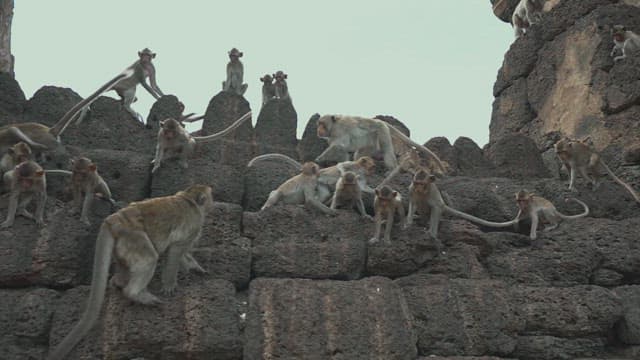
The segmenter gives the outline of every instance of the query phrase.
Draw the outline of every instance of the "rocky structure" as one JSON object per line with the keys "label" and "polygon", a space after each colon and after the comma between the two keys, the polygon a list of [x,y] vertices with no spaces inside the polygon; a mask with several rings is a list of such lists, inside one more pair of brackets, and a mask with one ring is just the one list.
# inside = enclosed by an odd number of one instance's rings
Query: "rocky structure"
{"label": "rocky structure", "polygon": [[[594,39],[573,37],[591,28],[594,36],[602,34],[595,24],[604,23],[626,11],[630,22],[636,9],[617,1],[563,0],[545,15],[546,28],[535,27],[511,47],[499,76],[491,143],[483,149],[466,137],[451,144],[446,138],[416,139],[433,149],[451,168],[454,174],[436,180],[449,206],[492,221],[507,221],[517,214],[512,194],[523,188],[549,199],[565,214],[580,212],[580,207],[563,199],[577,195],[592,209],[588,218],[563,222],[557,230],[539,233],[542,248],[532,248],[526,221],[516,229],[488,229],[448,215],[442,220],[439,236],[446,252],[438,256],[422,213],[412,228],[393,227],[391,244],[368,244],[375,227],[352,210],[341,210],[338,217],[326,217],[299,206],[281,205],[256,213],[270,191],[298,171],[281,162],[263,162],[248,170],[245,162],[273,137],[275,145],[294,149],[295,110],[273,101],[274,108],[259,115],[255,129],[247,124],[224,140],[198,146],[185,171],[175,161],[167,160],[156,174],[150,174],[156,132],[133,120],[111,97],[98,99],[83,125],[72,125],[61,137],[67,151],[44,166],[65,168],[69,156],[81,154],[94,159],[116,198],[124,203],[175,192],[195,182],[213,184],[216,203],[193,254],[209,274],[180,274],[178,291],[156,308],[130,304],[117,290],[109,288],[99,321],[70,355],[68,359],[418,359],[636,359],[640,357],[640,253],[636,232],[640,225],[640,209],[623,188],[607,179],[596,193],[580,178],[576,195],[550,166],[556,161],[549,150],[554,138],[572,127],[561,121],[554,134],[543,134],[543,99],[536,73],[553,68],[566,52]],[[12,229],[0,229],[0,327],[0,359],[41,359],[76,323],[88,295],[95,239],[100,221],[112,211],[107,203],[96,201],[90,216],[91,226],[84,226],[70,210],[64,177],[49,176],[45,228],[36,228],[31,220],[18,217]],[[25,120],[51,124],[81,98],[70,89],[43,87],[27,101],[15,80],[0,76],[0,126]],[[217,132],[250,109],[243,97],[226,92],[213,96],[200,134]],[[629,134],[622,134],[603,153],[633,181],[638,147]],[[593,119],[591,136],[601,141],[615,132],[618,125],[600,127],[598,120],[632,123],[635,103],[622,111]],[[315,137],[315,121],[312,117],[298,146],[300,160],[314,159],[327,143]],[[149,117],[180,113],[177,99],[163,97],[153,106]],[[634,91],[635,71],[631,68],[616,79],[624,91]],[[390,183],[405,198],[412,175],[402,173]],[[605,94],[618,85],[594,81],[592,90]],[[556,93],[558,104],[576,99],[571,91]],[[525,50],[536,59],[524,73],[522,69]],[[150,292],[159,292],[158,274],[150,283]],[[382,180],[384,171],[368,179],[374,186]],[[617,64],[605,74],[597,70],[593,79],[610,76]],[[610,46],[602,39],[595,51],[599,54]],[[366,209],[371,212],[372,197],[365,197]],[[573,111],[588,111],[574,104]],[[555,79],[552,88],[564,84]],[[285,120],[273,115],[287,113]]]}
{"label": "rocky structure", "polygon": [[13,15],[14,4],[14,0],[1,0],[0,3],[0,72],[8,74],[13,77],[14,73],[14,58],[11,52],[11,27]]}

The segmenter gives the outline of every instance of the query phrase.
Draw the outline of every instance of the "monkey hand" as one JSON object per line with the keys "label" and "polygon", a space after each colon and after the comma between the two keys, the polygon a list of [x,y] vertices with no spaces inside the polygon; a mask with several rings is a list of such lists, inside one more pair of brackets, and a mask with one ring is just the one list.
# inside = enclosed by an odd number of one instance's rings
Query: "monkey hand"
{"label": "monkey hand", "polygon": [[42,227],[46,225],[46,224],[42,218],[37,218],[35,221],[37,226]]}
{"label": "monkey hand", "polygon": [[176,284],[171,284],[173,285],[163,285],[160,291],[165,296],[171,296],[176,293],[176,288],[177,288]]}
{"label": "monkey hand", "polygon": [[366,214],[362,216],[363,218],[372,222],[374,221],[374,218],[370,215]]}
{"label": "monkey hand", "polygon": [[374,237],[369,240],[369,244],[373,244],[378,242],[379,240],[378,238]]}

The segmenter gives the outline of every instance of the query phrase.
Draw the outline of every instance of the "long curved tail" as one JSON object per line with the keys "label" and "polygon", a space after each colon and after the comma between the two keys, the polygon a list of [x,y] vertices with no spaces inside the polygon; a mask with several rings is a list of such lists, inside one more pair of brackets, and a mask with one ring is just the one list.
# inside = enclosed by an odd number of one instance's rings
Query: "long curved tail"
{"label": "long curved tail", "polygon": [[247,167],[252,167],[255,162],[266,160],[283,160],[289,164],[293,166],[298,170],[302,170],[302,164],[290,157],[286,155],[278,153],[270,153],[268,154],[264,154],[253,158],[247,165]]}
{"label": "long curved tail", "polygon": [[55,348],[48,356],[46,360],[60,360],[65,359],[68,354],[73,348],[86,334],[91,328],[99,316],[101,308],[105,295],[109,270],[114,243],[114,239],[106,223],[103,223],[101,227],[97,238],[91,286],[89,298],[86,308],[81,318],[71,331]]}
{"label": "long curved tail", "polygon": [[125,78],[132,76],[134,72],[133,69],[127,69],[103,85],[97,90],[89,96],[81,101],[64,114],[63,116],[49,131],[53,136],[57,137],[63,132],[78,112],[93,102],[103,93],[110,90],[116,83]]}
{"label": "long curved tail", "polygon": [[67,175],[71,175],[73,174],[72,172],[67,170],[62,170],[57,169],[53,170],[45,170],[45,174],[58,174]]}
{"label": "long curved tail", "polygon": [[563,214],[558,211],[557,210],[558,216],[559,216],[564,219],[569,220],[581,218],[587,216],[589,213],[589,209],[587,205],[583,202],[575,198],[570,198],[565,201],[568,201],[570,200],[578,203],[583,206],[584,210],[584,212],[580,214],[572,215],[567,215]]}
{"label": "long curved tail", "polygon": [[441,172],[444,174],[446,173],[446,169],[442,162],[437,155],[430,150],[426,147],[417,143],[408,137],[398,129],[391,125],[388,126],[393,135],[397,136],[405,142],[410,144],[415,147],[419,150],[427,154],[435,159]]}
{"label": "long curved tail", "polygon": [[464,219],[480,224],[484,226],[501,228],[511,226],[517,223],[519,221],[516,219],[505,222],[497,223],[499,222],[493,222],[478,218],[474,216],[455,209],[445,204],[444,203],[443,207],[446,211],[451,213]]}
{"label": "long curved tail", "polygon": [[217,133],[205,136],[197,137],[192,138],[198,143],[203,143],[212,141],[217,139],[226,135],[237,128],[243,123],[251,118],[252,111],[249,111],[225,129]]}
{"label": "long curved tail", "polygon": [[622,180],[616,176],[604,162],[604,161],[600,160],[601,165],[602,165],[607,172],[613,179],[616,182],[626,188],[628,192],[632,195],[636,202],[640,203],[640,196],[632,187]]}

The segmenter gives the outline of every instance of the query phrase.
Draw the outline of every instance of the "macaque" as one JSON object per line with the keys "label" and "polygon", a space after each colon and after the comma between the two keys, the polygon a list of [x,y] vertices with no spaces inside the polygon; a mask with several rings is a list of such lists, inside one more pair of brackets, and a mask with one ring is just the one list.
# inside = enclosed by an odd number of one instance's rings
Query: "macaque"
{"label": "macaque", "polygon": [[[324,203],[331,198],[331,195],[334,190],[339,179],[346,171],[351,171],[355,173],[361,191],[369,193],[374,193],[373,189],[367,185],[366,176],[372,175],[375,168],[375,162],[371,157],[363,156],[354,161],[344,161],[332,166],[320,169],[318,175],[318,187],[317,192],[319,200]],[[256,161],[281,159],[295,167],[298,171],[302,169],[302,164],[284,154],[272,153],[257,156],[250,161],[247,166],[251,167]]]}
{"label": "macaque", "polygon": [[619,50],[622,55],[614,57],[614,61],[618,61],[622,60],[626,58],[627,54],[631,54],[637,52],[640,48],[640,36],[632,31],[626,29],[626,27],[622,25],[614,25],[611,31],[613,36],[614,46],[610,54],[611,57],[615,56],[616,52]]}
{"label": "macaque", "polygon": [[228,53],[230,61],[227,65],[227,77],[226,81],[223,81],[223,91],[231,92],[239,95],[243,95],[246,90],[248,85],[243,83],[243,63],[238,59],[244,55],[237,48],[232,48]]}
{"label": "macaque", "polygon": [[169,157],[178,157],[182,167],[186,169],[188,166],[187,159],[193,152],[196,144],[209,142],[221,138],[238,127],[247,120],[251,119],[251,111],[249,111],[224,130],[217,133],[205,136],[191,136],[177,120],[170,118],[160,122],[160,128],[159,130],[155,156],[151,163],[154,164],[152,171],[153,174],[160,168],[161,162]]}
{"label": "macaque", "polygon": [[97,236],[91,287],[88,302],[84,312],[78,323],[47,357],[48,360],[62,360],[92,327],[99,316],[101,307],[104,300],[112,255],[115,259],[115,272],[110,282],[122,290],[124,296],[136,303],[147,305],[161,304],[161,300],[147,290],[147,286],[154,274],[159,257],[164,252],[168,253],[161,278],[163,294],[170,295],[174,293],[177,283],[177,274],[180,266],[188,271],[193,270],[202,273],[206,273],[189,252],[201,235],[206,213],[213,205],[212,188],[204,185],[192,185],[184,191],[180,191],[174,195],[155,198],[133,203],[106,218],[102,224]]}
{"label": "macaque", "polygon": [[[8,211],[6,220],[0,224],[0,228],[7,228],[12,226],[14,222],[17,210],[20,208],[20,214],[28,218],[34,219],[37,225],[44,226],[44,209],[47,197],[46,188],[46,178],[45,173],[41,166],[34,161],[29,160],[16,165],[14,169],[7,172],[3,175],[4,183],[8,185],[10,190]],[[36,196],[36,208],[35,217],[28,212],[25,207],[29,204],[33,196]]]}
{"label": "macaque", "polygon": [[501,228],[511,226],[517,224],[517,220],[513,220],[505,222],[493,222],[478,218],[474,216],[455,209],[447,205],[444,200],[441,192],[436,185],[436,176],[431,174],[425,169],[419,169],[414,175],[412,182],[409,188],[409,205],[406,226],[411,226],[416,210],[423,216],[429,215],[429,231],[431,236],[434,240],[439,253],[441,253],[441,244],[438,238],[439,223],[443,213],[446,212],[464,219],[484,226]]}
{"label": "macaque", "polygon": [[267,102],[276,97],[276,90],[274,85],[272,76],[268,74],[265,74],[264,76],[260,78],[260,81],[263,82],[262,91],[262,105],[264,106]]}
{"label": "macaque", "polygon": [[317,122],[317,133],[318,137],[327,139],[329,146],[325,151],[316,158],[316,162],[323,162],[332,161],[326,156],[338,148],[339,153],[354,152],[354,158],[359,158],[361,149],[374,149],[382,151],[385,165],[388,169],[394,169],[398,165],[392,141],[392,137],[398,138],[403,142],[434,158],[440,170],[444,173],[445,167],[439,158],[427,148],[415,142],[394,127],[381,120],[351,116],[325,115],[319,118]]}
{"label": "macaque", "polygon": [[518,213],[515,218],[516,224],[522,219],[531,218],[531,222],[530,239],[534,241],[537,237],[536,232],[540,215],[543,222],[548,222],[550,225],[544,228],[544,231],[549,231],[559,227],[559,220],[570,220],[584,217],[589,214],[589,207],[583,202],[574,198],[566,199],[565,202],[570,200],[578,203],[583,206],[585,212],[575,215],[565,215],[559,212],[552,203],[548,200],[523,190],[515,194],[516,201],[519,208]]}
{"label": "macaque", "polygon": [[521,0],[516,7],[512,16],[512,26],[513,26],[516,38],[520,37],[527,31],[530,26],[540,21],[542,17],[542,12],[544,4],[546,0]]}
{"label": "macaque", "polygon": [[330,208],[335,210],[337,206],[344,205],[348,206],[348,209],[352,209],[355,204],[359,212],[362,217],[370,218],[370,217],[365,210],[362,198],[362,193],[358,181],[356,173],[348,171],[341,176],[337,182],[335,191],[333,195]]}
{"label": "macaque", "polygon": [[398,192],[385,185],[375,189],[374,209],[375,213],[375,233],[373,238],[369,240],[369,243],[375,243],[379,241],[383,219],[386,219],[385,232],[383,243],[389,244],[394,218],[394,214],[397,213],[400,218],[401,228],[405,228],[405,214],[401,196]]}
{"label": "macaque", "polygon": [[18,164],[28,160],[32,160],[32,152],[31,147],[26,143],[21,141],[8,148],[6,152],[0,160],[0,174],[8,171],[14,168]]}
{"label": "macaque", "polygon": [[[155,68],[151,60],[157,56],[150,49],[146,48],[138,52],[139,59],[127,68],[121,73],[103,85],[95,92],[83,100],[71,109],[68,113],[72,117],[77,117],[76,124],[80,124],[83,120],[90,104],[94,102],[100,95],[110,90],[115,90],[118,95],[121,99],[121,103],[125,110],[131,114],[133,118],[144,123],[142,116],[131,108],[131,104],[137,100],[136,95],[136,88],[138,84],[142,85],[147,92],[157,99],[164,95],[157,84]],[[150,85],[145,81],[148,76]]]}
{"label": "macaque", "polygon": [[333,216],[337,214],[335,210],[328,207],[318,200],[316,191],[317,187],[317,182],[319,171],[319,166],[312,162],[306,162],[302,167],[301,173],[287,180],[276,189],[271,192],[267,200],[260,210],[263,210],[276,204],[281,200],[286,204],[304,205],[310,209],[312,208],[325,214]]}
{"label": "macaque", "polygon": [[[104,180],[98,173],[96,164],[86,157],[80,157],[71,161],[72,171],[58,170],[46,170],[46,174],[53,173],[61,173],[71,175],[71,186],[73,195],[74,207],[81,212],[80,219],[87,227],[91,224],[88,217],[88,213],[92,203],[94,195],[98,195],[113,206],[117,204],[112,197],[111,192],[107,184]],[[82,201],[82,196],[84,192],[84,201]]]}
{"label": "macaque", "polygon": [[583,177],[592,183],[593,190],[596,190],[599,185],[598,180],[602,177],[604,173],[608,173],[614,181],[623,186],[632,195],[636,202],[640,203],[640,195],[628,184],[616,176],[604,162],[595,150],[593,145],[588,138],[581,141],[564,138],[557,142],[554,146],[556,153],[567,169],[570,173],[570,177],[569,190],[576,191],[575,186],[576,173],[578,170]]}
{"label": "macaque", "polygon": [[288,76],[282,71],[278,71],[274,74],[273,74],[275,93],[276,98],[283,100],[291,100],[289,94],[287,85],[286,80]]}

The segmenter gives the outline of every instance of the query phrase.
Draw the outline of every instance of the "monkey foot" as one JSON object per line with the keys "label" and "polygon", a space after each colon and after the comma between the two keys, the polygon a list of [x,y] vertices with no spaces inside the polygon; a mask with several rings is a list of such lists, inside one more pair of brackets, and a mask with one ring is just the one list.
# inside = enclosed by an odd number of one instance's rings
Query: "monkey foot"
{"label": "monkey foot", "polygon": [[136,295],[133,295],[129,297],[132,301],[145,305],[158,305],[164,302],[155,296],[147,291],[143,291]]}
{"label": "monkey foot", "polygon": [[378,242],[379,240],[380,239],[374,237],[369,240],[369,244],[373,244]]}

